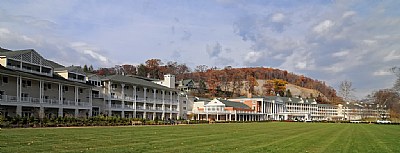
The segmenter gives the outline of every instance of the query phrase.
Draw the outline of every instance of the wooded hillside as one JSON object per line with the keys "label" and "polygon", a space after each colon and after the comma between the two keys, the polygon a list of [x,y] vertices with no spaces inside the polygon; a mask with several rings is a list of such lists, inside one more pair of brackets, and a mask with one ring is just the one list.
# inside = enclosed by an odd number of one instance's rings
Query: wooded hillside
{"label": "wooded hillside", "polygon": [[[214,67],[210,68],[205,65],[199,65],[192,71],[189,67],[184,64],[180,64],[176,62],[170,61],[165,64],[160,59],[149,59],[144,64],[136,65],[118,65],[113,68],[100,68],[99,70],[95,70],[94,72],[101,75],[118,74],[129,74],[158,79],[163,79],[163,74],[172,74],[176,76],[176,80],[179,81],[185,79],[193,79],[198,85],[198,94],[212,97],[216,96],[227,97],[245,96],[249,94],[256,96],[275,95],[277,94],[291,96],[289,91],[286,90],[286,84],[292,84],[301,87],[316,90],[323,94],[324,99],[319,101],[323,103],[337,103],[342,100],[336,94],[335,89],[325,84],[325,82],[310,78],[302,75],[298,75],[287,71],[273,68],[256,67],[250,68],[233,68],[229,66],[222,69]],[[263,80],[266,82],[261,84],[256,80]],[[318,98],[320,95],[309,95]],[[260,88],[264,90],[259,91]]]}

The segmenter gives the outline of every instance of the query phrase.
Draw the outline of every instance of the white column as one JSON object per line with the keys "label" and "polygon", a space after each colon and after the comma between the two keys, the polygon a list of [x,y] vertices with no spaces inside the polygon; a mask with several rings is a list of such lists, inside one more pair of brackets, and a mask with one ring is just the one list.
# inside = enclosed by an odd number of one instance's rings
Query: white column
{"label": "white column", "polygon": [[170,106],[169,104],[170,108],[169,110],[170,114],[170,118],[172,119],[172,108],[173,100],[172,91],[170,91]]}
{"label": "white column", "polygon": [[111,83],[113,82],[109,81],[108,84],[108,116],[112,116],[111,103]]}
{"label": "white column", "polygon": [[162,90],[162,120],[165,120],[165,92],[166,91]]}
{"label": "white column", "polygon": [[89,111],[88,115],[89,113],[89,117],[91,117],[93,113],[92,106],[93,105],[92,98],[92,88],[87,89],[89,90],[89,103],[90,107]]}
{"label": "white column", "polygon": [[134,110],[134,118],[136,118],[137,112],[136,114],[137,106],[137,87],[135,86],[133,86],[133,90],[134,88],[133,92],[134,102],[133,106]]}
{"label": "white column", "polygon": [[182,115],[181,113],[183,113],[179,110],[181,110],[180,107],[180,97],[178,92],[177,94],[177,111],[178,111],[177,115],[177,119],[181,117],[179,116],[183,116]]}
{"label": "white column", "polygon": [[43,81],[41,80],[39,80],[39,101],[42,105],[43,101],[43,91],[44,93],[43,86]]}
{"label": "white column", "polygon": [[124,110],[125,104],[125,94],[124,90],[125,84],[121,84],[121,89],[122,87],[121,91],[121,95],[122,99],[121,104],[122,111],[121,112],[121,118],[125,118],[125,114]]}
{"label": "white column", "polygon": [[235,121],[238,121],[237,117],[237,113],[235,109],[234,113],[235,117]]}
{"label": "white column", "polygon": [[78,117],[79,111],[79,109],[75,109],[75,117]]}
{"label": "white column", "polygon": [[[75,86],[75,106],[78,107],[78,88],[79,87]],[[79,110],[77,107],[75,110],[75,117],[78,117],[79,111]]]}
{"label": "white column", "polygon": [[146,99],[147,93],[147,88],[144,88],[144,109],[143,118],[146,119],[147,119],[147,110],[146,112],[147,108],[147,103],[146,105],[147,97]]}
{"label": "white column", "polygon": [[21,118],[22,114],[22,106],[21,105],[17,105],[16,110],[16,115],[20,116]]}
{"label": "white column", "polygon": [[21,101],[22,87],[22,80],[21,76],[18,76],[17,79],[17,101],[20,102]]}
{"label": "white column", "polygon": [[45,116],[44,106],[43,108],[42,105],[39,109],[39,118],[44,118]]}
{"label": "white column", "polygon": [[60,109],[58,111],[58,115],[59,117],[63,117],[63,106],[62,108],[63,100],[63,95],[62,86],[60,82],[58,85],[59,89],[58,87],[59,94],[59,98],[58,96],[59,100],[58,98],[59,102],[59,106],[60,105],[58,109]]}
{"label": "white column", "polygon": [[[154,94],[153,92],[153,110],[157,109],[156,108],[156,97],[157,99],[156,95],[156,91],[158,90],[154,89],[153,90]],[[153,113],[153,120],[155,120],[156,114],[155,110]]]}

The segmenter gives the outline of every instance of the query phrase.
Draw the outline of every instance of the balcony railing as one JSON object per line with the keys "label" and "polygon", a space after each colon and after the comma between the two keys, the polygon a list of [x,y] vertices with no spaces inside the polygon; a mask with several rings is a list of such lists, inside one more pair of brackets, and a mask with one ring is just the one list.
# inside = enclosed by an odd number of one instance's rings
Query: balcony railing
{"label": "balcony railing", "polygon": [[105,98],[105,95],[103,94],[92,94],[92,98]]}
{"label": "balcony railing", "polygon": [[[42,102],[40,102],[40,98],[28,97],[20,97],[20,101],[16,96],[2,95],[0,97],[0,102],[7,103],[11,103],[15,104],[16,103],[28,104],[47,105],[60,106],[60,104],[59,100],[49,99],[42,99]],[[87,107],[91,107],[91,104],[88,102],[79,102],[78,101],[77,106],[74,101],[66,100],[64,100],[61,105],[64,106],[74,106]]]}
{"label": "balcony railing", "polygon": [[13,66],[7,65],[7,67],[12,69],[19,70],[32,73],[43,75],[50,76],[52,76],[52,73],[41,72],[30,69],[29,71],[29,69]]}

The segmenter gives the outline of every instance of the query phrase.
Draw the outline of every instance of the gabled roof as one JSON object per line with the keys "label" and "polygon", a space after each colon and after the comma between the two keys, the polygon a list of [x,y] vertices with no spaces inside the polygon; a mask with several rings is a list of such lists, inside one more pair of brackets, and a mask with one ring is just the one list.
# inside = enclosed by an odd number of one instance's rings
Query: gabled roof
{"label": "gabled roof", "polygon": [[53,67],[49,62],[33,49],[19,50],[12,51],[4,49],[3,48],[1,52],[0,50],[0,56],[5,56],[8,58],[19,60],[22,59],[23,61],[27,61],[33,63],[42,65],[46,66]]}
{"label": "gabled roof", "polygon": [[191,79],[184,79],[186,80],[182,80],[182,85],[186,86],[191,82],[193,82],[193,80]]}
{"label": "gabled roof", "polygon": [[65,70],[69,72],[73,72],[81,74],[85,74],[81,67],[79,66],[68,66],[70,67],[65,67],[55,68],[55,71],[65,71]]}
{"label": "gabled roof", "polygon": [[120,82],[137,85],[154,88],[163,90],[167,90],[180,91],[175,89],[174,89],[163,86],[150,81],[148,81],[134,77],[119,75],[110,75],[112,76],[107,76],[102,80],[106,81],[108,80]]}
{"label": "gabled roof", "polygon": [[0,47],[0,52],[8,52],[12,50],[5,49]]}
{"label": "gabled roof", "polygon": [[225,107],[241,108],[244,109],[251,109],[249,106],[243,103],[239,102],[235,102],[226,100],[218,99],[220,101],[225,104]]}
{"label": "gabled roof", "polygon": [[127,76],[136,78],[148,81],[162,81],[162,80],[150,78],[136,75],[125,75]]}
{"label": "gabled roof", "polygon": [[53,68],[61,68],[66,67],[62,65],[55,62],[51,60],[47,60],[47,62],[51,65],[52,65]]}

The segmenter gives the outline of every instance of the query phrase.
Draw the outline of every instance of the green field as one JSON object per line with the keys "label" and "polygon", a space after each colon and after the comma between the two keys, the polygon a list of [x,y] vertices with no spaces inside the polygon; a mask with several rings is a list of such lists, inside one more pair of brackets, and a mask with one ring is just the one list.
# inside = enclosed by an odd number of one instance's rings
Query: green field
{"label": "green field", "polygon": [[359,152],[363,153],[368,152],[378,153],[389,152],[400,152],[400,126],[392,125],[354,124],[290,123],[284,123],[274,122],[272,123],[257,123],[194,125],[162,126],[111,127],[62,128],[26,129],[1,129],[0,134],[0,152],[88,152],[188,152],[192,153],[199,152],[290,152],[296,153],[303,152],[330,152],[334,153],[341,152]]}

